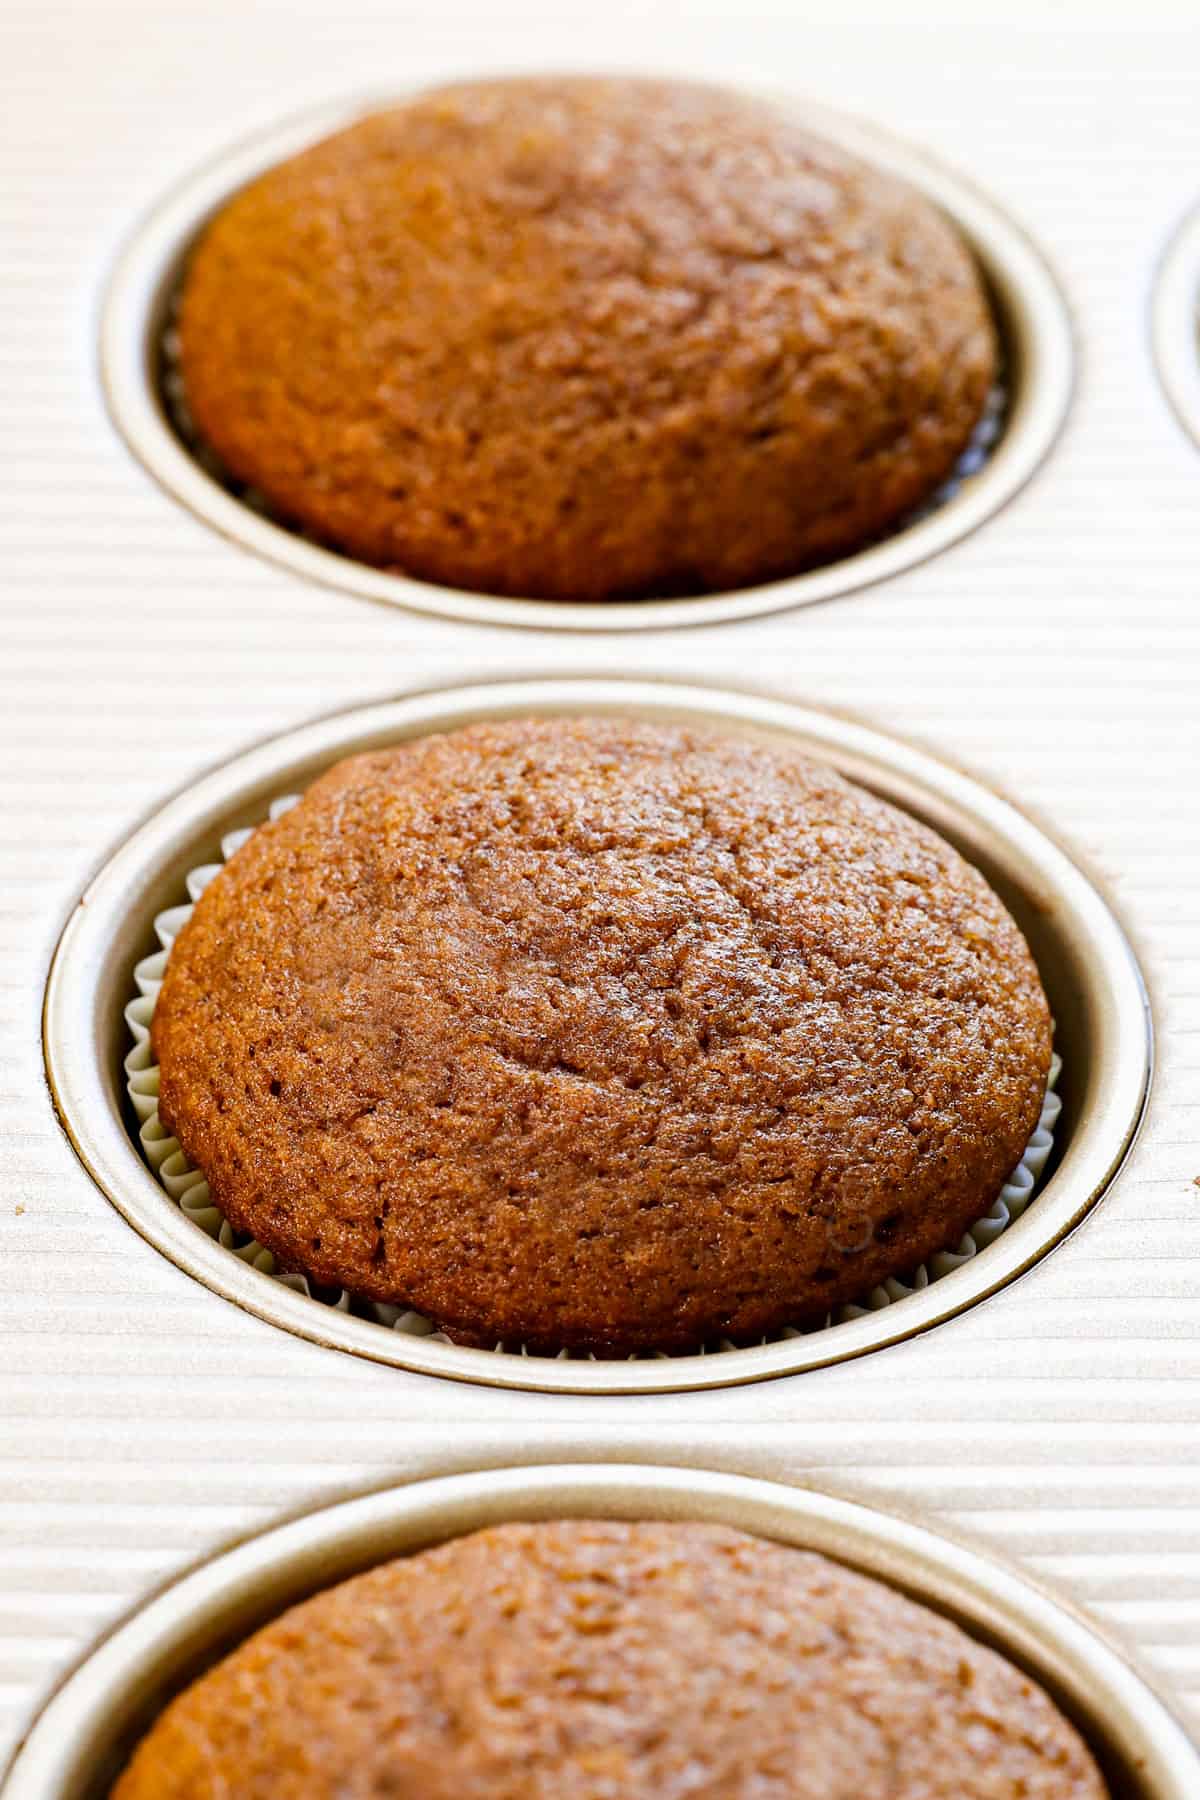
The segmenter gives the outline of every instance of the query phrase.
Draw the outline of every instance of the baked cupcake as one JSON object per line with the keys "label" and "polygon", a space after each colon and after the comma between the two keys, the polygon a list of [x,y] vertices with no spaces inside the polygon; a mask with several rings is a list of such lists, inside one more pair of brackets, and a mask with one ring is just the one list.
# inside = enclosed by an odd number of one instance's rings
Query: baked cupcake
{"label": "baked cupcake", "polygon": [[385,1565],[316,1596],[259,1632],[169,1705],[114,1788],[114,1800],[261,1800],[383,1800],[684,1800],[1105,1800],[1106,1786],[1074,1729],[1033,1681],[950,1623],[885,1586],[818,1556],[709,1524],[569,1521],[498,1526]]}
{"label": "baked cupcake", "polygon": [[478,82],[445,88],[364,119],[262,175],[230,200],[203,231],[184,272],[178,318],[179,369],[187,408],[201,442],[282,521],[363,562],[449,586],[506,595],[584,600],[724,591],[783,577],[870,544],[929,499],[950,472],[980,417],[997,369],[996,333],[976,265],[952,225],[922,196],[766,105],[716,88],[648,80],[543,78]]}
{"label": "baked cupcake", "polygon": [[1051,1057],[1051,1022],[1037,971],[1019,930],[983,878],[931,830],[787,748],[671,724],[580,717],[493,722],[352,758],[329,770],[293,809],[257,830],[208,886],[172,949],[151,1026],[162,1122],[207,1179],[214,1204],[290,1269],[369,1299],[419,1310],[459,1342],[619,1355],[752,1340],[785,1326],[812,1323],[952,1245],[990,1208],[1037,1125]]}

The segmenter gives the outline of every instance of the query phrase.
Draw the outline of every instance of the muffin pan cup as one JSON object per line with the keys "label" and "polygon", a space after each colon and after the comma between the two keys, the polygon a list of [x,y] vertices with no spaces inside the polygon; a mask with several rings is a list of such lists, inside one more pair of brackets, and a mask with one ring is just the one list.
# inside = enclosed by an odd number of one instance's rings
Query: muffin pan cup
{"label": "muffin pan cup", "polygon": [[381,602],[465,621],[555,630],[624,631],[714,623],[774,612],[839,596],[896,575],[947,548],[1004,506],[1027,482],[1052,446],[1068,410],[1073,386],[1074,353],[1070,318],[1058,285],[1039,251],[996,204],[941,164],[877,128],[775,92],[763,96],[792,109],[816,131],[910,183],[949,215],[973,248],[989,286],[1005,350],[1008,397],[1004,431],[977,471],[962,478],[946,498],[870,547],[795,577],[748,589],[698,597],[588,603],[507,598],[445,588],[364,565],[276,524],[223,485],[188,448],[172,424],[162,392],[164,335],[188,249],[209,217],[238,189],[268,168],[367,112],[406,97],[393,91],[324,107],[232,149],[184,181],[146,218],[120,256],[108,286],[101,323],[100,372],[112,419],[133,452],[168,493],[226,538],[303,578]]}
{"label": "muffin pan cup", "polygon": [[1153,352],[1163,387],[1181,425],[1200,447],[1200,206],[1180,224],[1159,265],[1151,306],[1151,332]]}
{"label": "muffin pan cup", "polygon": [[0,1789],[3,1800],[100,1800],[145,1729],[174,1693],[259,1627],[299,1600],[378,1563],[502,1521],[564,1518],[679,1519],[720,1523],[830,1557],[902,1590],[1008,1656],[1047,1689],[1078,1726],[1101,1764],[1114,1800],[1193,1800],[1200,1788],[1200,1752],[1133,1666],[1074,1611],[1003,1563],[910,1521],[826,1493],[709,1471],[613,1463],[501,1469],[412,1483],[312,1513],[243,1543],[186,1575],[121,1624],[68,1676],[37,1719]]}
{"label": "muffin pan cup", "polygon": [[[980,784],[920,750],[846,720],[760,694],[643,680],[543,677],[427,691],[325,718],[248,751],[181,792],[119,849],[86,892],[63,934],[52,967],[43,1015],[47,1067],[58,1112],[82,1160],[104,1192],[144,1237],[209,1288],[267,1320],[319,1343],[408,1368],[493,1385],[553,1391],[627,1393],[713,1387],[816,1368],[907,1338],[969,1307],[1024,1272],[1074,1227],[1116,1174],[1140,1122],[1151,1070],[1151,1033],[1145,991],[1125,939],[1103,900],[1078,869],[1034,824]],[[1064,1064],[1055,1156],[1039,1197],[988,1249],[904,1300],[821,1331],[726,1353],[624,1361],[567,1360],[477,1350],[394,1331],[318,1303],[248,1266],[189,1221],[163,1191],[140,1154],[124,1091],[128,1034],[124,1015],[136,962],[153,948],[152,920],[182,896],[187,871],[216,857],[223,836],[261,820],[273,796],[302,788],[323,768],[346,754],[490,717],[605,711],[674,718],[784,742],[817,757],[943,832],[991,880],[1027,935],[1047,987]]]}

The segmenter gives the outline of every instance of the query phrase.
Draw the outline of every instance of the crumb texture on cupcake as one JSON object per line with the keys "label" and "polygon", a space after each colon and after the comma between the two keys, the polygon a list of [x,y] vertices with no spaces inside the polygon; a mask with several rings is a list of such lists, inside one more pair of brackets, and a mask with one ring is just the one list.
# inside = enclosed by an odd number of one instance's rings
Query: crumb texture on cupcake
{"label": "crumb texture on cupcake", "polygon": [[789,749],[675,725],[614,718],[521,719],[481,725],[349,759],[324,774],[295,808],[257,831],[209,885],[173,947],[152,1024],[161,1120],[208,1179],[215,1205],[292,1268],[373,1299],[414,1307],[464,1342],[622,1354],[755,1336],[810,1321],[950,1246],[988,1210],[1038,1121],[1052,1047],[1048,1007],[1021,932],[982,877],[932,831]]}
{"label": "crumb texture on cupcake", "polygon": [[1035,1682],[953,1625],[887,1587],[821,1557],[709,1524],[570,1521],[498,1526],[382,1566],[317,1596],[262,1630],[167,1707],[116,1786],[114,1800],[352,1800],[692,1800],[1105,1800],[1106,1788],[1078,1734]]}
{"label": "crumb texture on cupcake", "polygon": [[237,479],[257,489],[281,519],[362,561],[450,586],[503,595],[577,599],[693,594],[751,586],[829,560],[878,538],[936,490],[967,443],[996,373],[996,332],[974,260],[950,223],[925,198],[762,104],[716,88],[656,81],[540,78],[463,83],[368,117],[269,171],[232,198],[205,229],[186,268],[180,307],[180,364],[188,408],[201,437]]}

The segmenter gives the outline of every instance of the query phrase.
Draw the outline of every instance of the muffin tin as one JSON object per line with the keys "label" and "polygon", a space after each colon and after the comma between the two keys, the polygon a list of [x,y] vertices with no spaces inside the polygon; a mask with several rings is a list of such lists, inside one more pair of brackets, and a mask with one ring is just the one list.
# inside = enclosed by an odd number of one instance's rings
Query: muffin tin
{"label": "muffin tin", "polygon": [[1200,446],[1200,207],[1195,208],[1179,226],[1166,251],[1159,267],[1152,302],[1151,325],[1154,354],[1162,384],[1183,428]]}
{"label": "muffin tin", "polygon": [[[164,344],[178,281],[190,246],[208,218],[231,194],[265,169],[397,95],[367,96],[306,115],[231,150],[190,177],[162,201],[123,250],[107,291],[101,329],[101,372],[110,411],[129,447],[170,494],[224,536],[304,579],[390,604],[476,623],[607,632],[655,629],[740,619],[832,598],[886,579],[944,550],[1002,508],[1032,476],[1059,433],[1071,399],[1074,357],[1069,313],[1057,284],[1041,253],[997,205],[949,170],[878,129],[818,107],[803,107],[802,118],[829,138],[907,180],[951,216],[979,258],[991,292],[1005,353],[1002,429],[994,445],[978,441],[938,501],[876,545],[789,580],[697,598],[590,603],[501,598],[452,590],[368,567],[274,523],[228,488],[192,452],[177,430],[164,390]],[[985,437],[1000,420],[988,419]]]}
{"label": "muffin tin", "polygon": [[1200,1787],[1200,1752],[1118,1648],[1104,1641],[1077,1614],[1000,1562],[901,1518],[829,1494],[697,1470],[612,1464],[508,1468],[397,1487],[300,1518],[242,1544],[166,1589],[118,1628],[70,1675],[40,1715],[0,1790],[3,1800],[101,1800],[136,1740],[172,1694],[239,1641],[290,1605],[367,1567],[503,1521],[571,1517],[683,1519],[717,1522],[835,1558],[860,1572],[895,1585],[1009,1657],[1043,1685],[1077,1724],[1104,1770],[1114,1800],[1193,1800]]}
{"label": "muffin tin", "polygon": [[[315,722],[245,753],[175,798],[116,853],[85,894],[60,943],[47,990],[44,1025],[47,1066],[59,1113],[82,1160],[119,1210],[155,1246],[214,1291],[273,1323],[319,1343],[408,1368],[499,1386],[588,1393],[633,1393],[719,1386],[817,1368],[896,1343],[962,1311],[1019,1276],[1071,1230],[1110,1183],[1137,1130],[1148,1088],[1152,1042],[1148,1007],[1138,968],[1117,922],[1087,878],[1043,832],[1001,799],[949,765],[863,726],[768,695],[671,683],[579,677],[503,681],[417,693]],[[340,756],[489,717],[603,711],[689,720],[792,743],[935,826],[984,872],[1013,912],[1032,946],[1056,1021],[1063,1106],[1050,1173],[1028,1210],[981,1253],[923,1289],[884,1308],[806,1335],[702,1355],[611,1361],[539,1357],[473,1349],[385,1328],[285,1288],[207,1236],[166,1197],[139,1154],[125,1103],[122,1061],[130,1045],[124,1017],[136,960],[153,946],[150,923],[162,909],[184,899],[184,875],[212,855],[226,833],[258,823],[274,797],[299,790]]]}
{"label": "muffin tin", "polygon": [[[954,158],[955,174],[872,127],[806,106],[820,127],[912,179],[954,214],[985,262],[1007,336],[1013,401],[1001,446],[941,509],[871,550],[789,583],[701,600],[579,608],[443,591],[360,568],[262,520],[206,475],[171,430],[160,401],[160,335],[183,255],[206,215],[240,180],[391,93],[317,109],[201,167],[126,236],[165,166],[186,169],[239,118],[323,91],[322,61],[356,84],[414,70],[410,22],[380,5],[365,32],[300,0],[282,33],[274,10],[240,6],[186,39],[135,1],[113,12],[93,53],[64,58],[61,7],[30,11],[11,50],[13,139],[24,137],[1,310],[12,369],[5,730],[11,735],[0,834],[11,870],[0,918],[0,1104],[5,1126],[4,1476],[0,1482],[0,1763],[80,1645],[162,1580],[283,1513],[297,1521],[189,1574],[118,1628],[58,1691],[9,1773],[6,1800],[94,1794],[118,1739],[193,1667],[292,1597],[369,1561],[519,1508],[687,1510],[814,1543],[945,1607],[1038,1671],[1109,1756],[1116,1795],[1168,1800],[1200,1792],[1195,1749],[1118,1652],[1009,1568],[922,1528],[821,1494],[665,1469],[522,1470],[396,1490],[313,1516],[316,1500],[414,1473],[555,1455],[725,1460],[954,1520],[1076,1591],[1193,1710],[1200,1691],[1200,1561],[1196,1558],[1197,1267],[1195,1047],[1200,1026],[1193,841],[1195,464],[1158,387],[1200,446],[1200,214],[1171,229],[1195,188],[1193,61],[1145,19],[1072,35],[1069,60],[1030,0],[915,32],[908,11],[867,34],[851,8],[819,25],[709,6],[702,31],[639,16],[637,55],[714,77],[753,65],[896,121]],[[1047,1185],[1016,1232],[927,1293],[837,1332],[720,1356],[607,1366],[416,1346],[272,1288],[180,1219],[139,1157],[123,1097],[124,1004],[158,908],[181,898],[184,871],[288,788],[356,745],[506,702],[483,684],[359,706],[382,681],[462,680],[454,621],[610,632],[753,618],[886,581],[853,602],[674,643],[692,687],[636,680],[613,694],[786,732],[927,818],[982,863],[1032,936],[1057,1013],[1066,1109]],[[617,15],[570,21],[505,17],[504,62],[615,62],[632,49]],[[1085,846],[1099,889],[1036,823],[951,765],[845,718],[797,702],[864,708],[987,765]],[[420,75],[496,60],[497,25],[478,1],[423,20]],[[109,843],[163,790],[250,736],[341,704],[358,708],[261,745],[173,796],[79,893]],[[1118,1186],[1070,1246],[1049,1253],[1116,1175],[1146,1103],[1154,1043],[1140,970],[1103,896],[1111,891],[1152,984],[1160,1065],[1146,1130]],[[1031,224],[1061,270],[1068,301],[1021,229],[969,184],[971,172]],[[775,697],[699,687],[712,678],[757,681],[765,668],[788,690]],[[514,692],[573,704],[583,685],[557,676]],[[504,669],[529,640],[474,635]],[[101,306],[101,381],[93,380],[94,300]],[[744,1396],[731,1383],[798,1371]],[[620,653],[626,669],[648,666],[646,642]],[[977,1305],[1042,1258],[1026,1283]],[[452,1393],[429,1372],[478,1384]],[[1020,503],[976,532],[1026,482]]]}

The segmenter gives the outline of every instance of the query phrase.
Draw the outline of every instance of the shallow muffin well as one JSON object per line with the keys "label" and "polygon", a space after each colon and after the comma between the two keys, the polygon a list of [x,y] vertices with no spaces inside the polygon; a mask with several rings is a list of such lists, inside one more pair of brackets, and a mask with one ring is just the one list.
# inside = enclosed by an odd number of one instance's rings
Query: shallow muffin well
{"label": "shallow muffin well", "polygon": [[797,575],[746,588],[691,597],[592,601],[535,599],[470,592],[369,567],[280,526],[226,484],[212,456],[193,454],[172,366],[172,312],[189,254],[207,220],[250,179],[373,108],[331,109],[240,151],[198,176],[154,214],[122,257],[108,295],[103,326],[102,367],[113,416],[133,449],[171,492],[225,535],[307,577],[372,598],[460,618],[554,629],[638,629],[733,619],[831,597],[897,573],[949,545],[1003,505],[1030,476],[1054,440],[1070,398],[1073,358],[1069,323],[1059,291],[1035,249],[997,209],[956,178],[869,128],[804,107],[801,118],[828,141],[899,177],[945,212],[976,255],[992,304],[1003,356],[1002,379],[954,476],[938,493],[879,541]]}
{"label": "shallow muffin well", "polygon": [[[127,1217],[173,1259],[225,1296],[303,1335],[399,1365],[506,1385],[589,1391],[634,1391],[724,1384],[821,1365],[909,1335],[957,1311],[1013,1278],[1067,1232],[1112,1178],[1140,1117],[1148,1072],[1148,1028],[1140,980],[1120,933],[1098,896],[1049,840],[993,795],[932,759],[866,730],[782,702],[662,683],[579,680],[506,683],[418,696],[321,722],[249,753],[177,798],[115,856],[68,927],[52,973],[46,1012],[46,1055],[60,1110],[86,1164]],[[497,1353],[390,1330],[288,1290],[203,1234],[166,1196],[137,1151],[137,1121],[126,1106],[124,1061],[130,1046],[125,1018],[134,964],[153,948],[151,920],[183,897],[187,871],[214,859],[222,836],[260,820],[273,796],[305,787],[317,772],[349,753],[481,719],[604,711],[686,722],[791,744],[933,825],[981,869],[1016,918],[1032,948],[1056,1022],[1063,1106],[1050,1173],[1034,1203],[986,1249],[916,1294],[820,1331],[714,1354],[615,1362]]]}
{"label": "shallow muffin well", "polygon": [[1200,447],[1200,207],[1189,213],[1171,239],[1158,269],[1151,304],[1151,329],[1154,354],[1163,387],[1180,423]]}
{"label": "shallow muffin well", "polygon": [[563,1519],[692,1521],[723,1526],[824,1556],[902,1592],[1007,1658],[1045,1689],[1084,1737],[1115,1800],[1184,1800],[1200,1777],[1196,1748],[1138,1674],[1078,1616],[1005,1565],[920,1526],[833,1496],[712,1472],[646,1466],[582,1465],[492,1470],[393,1489],[301,1518],[221,1555],[175,1584],[120,1626],[67,1680],[33,1728],[3,1790],[7,1800],[25,1800],[53,1792],[63,1800],[101,1800],[140,1736],[174,1694],[280,1612],[322,1589],[377,1565],[497,1524]]}

